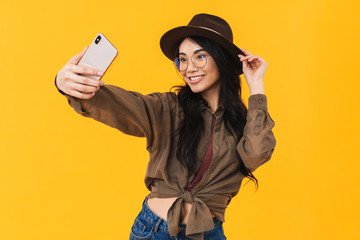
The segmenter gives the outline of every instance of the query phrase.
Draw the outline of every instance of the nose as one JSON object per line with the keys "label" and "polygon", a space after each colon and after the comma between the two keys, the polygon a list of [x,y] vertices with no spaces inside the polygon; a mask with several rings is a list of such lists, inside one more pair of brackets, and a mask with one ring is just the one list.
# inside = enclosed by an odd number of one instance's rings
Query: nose
{"label": "nose", "polygon": [[192,61],[188,61],[187,72],[196,72],[198,69],[193,63]]}

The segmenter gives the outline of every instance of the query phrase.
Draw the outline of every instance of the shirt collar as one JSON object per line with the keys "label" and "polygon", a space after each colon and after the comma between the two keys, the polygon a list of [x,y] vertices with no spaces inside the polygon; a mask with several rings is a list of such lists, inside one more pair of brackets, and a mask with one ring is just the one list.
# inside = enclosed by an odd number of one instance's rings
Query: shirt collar
{"label": "shirt collar", "polygon": [[219,105],[219,106],[215,112],[214,114],[211,113],[210,108],[211,107],[206,106],[202,106],[201,108],[201,112],[203,113],[207,112],[212,115],[214,115],[217,117],[223,114],[225,110],[223,106]]}
{"label": "shirt collar", "polygon": [[[200,110],[202,113],[204,110],[208,110],[211,111],[209,110],[210,108],[210,107],[204,99],[201,99]],[[225,110],[223,105],[221,104],[220,103],[216,111],[215,110],[215,114],[220,113],[225,111],[223,110]]]}

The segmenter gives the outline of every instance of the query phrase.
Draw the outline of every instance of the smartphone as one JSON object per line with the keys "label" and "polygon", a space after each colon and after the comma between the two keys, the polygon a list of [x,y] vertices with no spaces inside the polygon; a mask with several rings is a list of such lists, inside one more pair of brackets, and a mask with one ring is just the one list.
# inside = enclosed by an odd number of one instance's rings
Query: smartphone
{"label": "smartphone", "polygon": [[[108,68],[118,54],[118,51],[102,33],[99,33],[95,38],[81,59],[78,64],[79,65],[95,68],[105,73]],[[82,75],[96,80],[101,80],[101,76],[87,75]]]}

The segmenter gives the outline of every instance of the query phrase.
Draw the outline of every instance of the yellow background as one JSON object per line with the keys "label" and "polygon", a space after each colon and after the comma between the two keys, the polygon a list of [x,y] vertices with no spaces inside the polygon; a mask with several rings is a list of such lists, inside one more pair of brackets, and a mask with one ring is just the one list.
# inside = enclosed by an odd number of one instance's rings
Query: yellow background
{"label": "yellow background", "polygon": [[[254,175],[259,179],[260,187],[256,193],[252,183],[243,185],[239,194],[231,203],[226,214],[225,233],[229,239],[360,239],[359,120],[359,60],[360,26],[358,1],[307,0],[271,1],[220,1],[216,0],[198,1],[106,1],[94,0],[30,1],[0,0],[0,113],[0,240],[128,239],[130,228],[148,192],[143,182],[148,158],[144,139],[127,136],[114,129],[76,114],[54,87],[54,77],[67,61],[89,44],[98,32],[104,33],[119,50],[119,55],[103,79],[108,84],[117,85],[146,94],[155,91],[168,91],[170,87],[181,82],[172,65],[162,54],[159,47],[159,40],[163,33],[171,28],[187,24],[195,13],[206,12],[226,18],[232,27],[236,44],[264,58],[269,64],[265,77],[265,89],[269,104],[269,111],[276,124],[274,131],[278,144],[271,161],[257,170]],[[245,103],[249,95],[247,84],[243,82]]]}

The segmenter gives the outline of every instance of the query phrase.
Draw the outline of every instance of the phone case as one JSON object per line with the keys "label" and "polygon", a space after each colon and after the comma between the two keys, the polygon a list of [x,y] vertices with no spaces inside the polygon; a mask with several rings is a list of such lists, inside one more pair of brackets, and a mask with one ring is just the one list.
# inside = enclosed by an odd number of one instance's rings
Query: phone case
{"label": "phone case", "polygon": [[[104,74],[117,55],[118,51],[103,34],[99,33],[95,38],[78,64],[79,65],[95,68],[101,70]],[[100,80],[102,76],[82,75],[93,79]]]}

